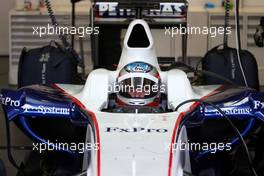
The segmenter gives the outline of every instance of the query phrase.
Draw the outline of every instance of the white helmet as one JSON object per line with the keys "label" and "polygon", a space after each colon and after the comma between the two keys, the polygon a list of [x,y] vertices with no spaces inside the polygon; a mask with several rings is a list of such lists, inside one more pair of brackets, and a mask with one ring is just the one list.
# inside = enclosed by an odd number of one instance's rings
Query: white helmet
{"label": "white helmet", "polygon": [[117,82],[118,82],[119,90],[117,94],[117,96],[119,103],[127,105],[138,105],[142,106],[145,105],[154,106],[158,105],[160,96],[161,81],[159,73],[157,69],[149,64],[142,62],[134,62],[127,65],[120,71]]}

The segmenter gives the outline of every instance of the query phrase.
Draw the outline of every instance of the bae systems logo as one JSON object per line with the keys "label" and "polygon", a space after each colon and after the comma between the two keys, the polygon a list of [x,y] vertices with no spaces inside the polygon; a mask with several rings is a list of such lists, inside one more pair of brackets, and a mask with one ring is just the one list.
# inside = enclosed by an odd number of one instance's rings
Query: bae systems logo
{"label": "bae systems logo", "polygon": [[[227,115],[246,115],[251,113],[251,109],[249,108],[221,108],[222,111]],[[206,108],[205,113],[215,113],[217,115],[221,115],[221,114],[218,110],[214,109],[207,109]]]}
{"label": "bae systems logo", "polygon": [[106,130],[106,132],[111,133],[166,133],[169,131],[166,129],[161,129],[145,128],[127,128],[111,127],[107,127]]}
{"label": "bae systems logo", "polygon": [[23,107],[21,108],[24,109],[24,113],[39,113],[44,115],[47,114],[52,114],[65,115],[69,115],[70,113],[70,108],[62,107],[53,107],[38,105],[40,106],[34,106],[26,104],[26,105],[21,106]]}

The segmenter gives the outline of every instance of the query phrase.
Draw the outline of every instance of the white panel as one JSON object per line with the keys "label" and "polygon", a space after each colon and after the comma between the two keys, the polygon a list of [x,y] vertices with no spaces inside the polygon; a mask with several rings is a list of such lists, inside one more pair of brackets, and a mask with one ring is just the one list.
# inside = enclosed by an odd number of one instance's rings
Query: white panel
{"label": "white panel", "polygon": [[[187,56],[204,56],[207,50],[207,36],[205,35],[197,34],[193,34],[188,36],[188,41]],[[208,16],[206,12],[190,12],[188,15],[188,25],[189,23],[191,27],[200,27],[202,30],[204,26],[207,26]]]}
{"label": "white panel", "polygon": [[214,3],[215,5],[220,6],[221,4],[221,0],[189,0],[190,7],[191,6],[204,6],[205,3],[208,2]]}
{"label": "white panel", "polygon": [[244,0],[244,7],[248,7],[246,6],[251,7],[255,7],[264,6],[264,1],[262,0]]}
{"label": "white panel", "polygon": [[174,57],[171,54],[171,49],[170,46],[169,48],[171,39],[170,37],[165,35],[165,30],[163,29],[154,29],[154,30],[152,29],[153,36],[154,40],[154,43],[156,51],[158,57]]}
{"label": "white panel", "polygon": [[[50,1],[53,7],[54,6],[70,6],[71,4],[71,0],[50,0]],[[17,10],[21,9],[20,10],[24,8],[24,0],[16,0],[16,8]],[[81,6],[85,5],[90,4],[90,0],[84,0],[82,1],[77,3],[77,6]],[[34,9],[37,9],[38,3],[39,0],[31,0]]]}

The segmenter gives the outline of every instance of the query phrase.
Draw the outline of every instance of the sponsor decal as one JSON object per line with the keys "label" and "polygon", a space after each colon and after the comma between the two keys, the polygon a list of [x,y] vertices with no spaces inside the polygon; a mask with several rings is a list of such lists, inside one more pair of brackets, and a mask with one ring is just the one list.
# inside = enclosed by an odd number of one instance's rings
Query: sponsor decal
{"label": "sponsor decal", "polygon": [[29,113],[36,112],[44,115],[47,114],[55,114],[66,115],[70,115],[70,108],[60,107],[52,107],[40,105],[38,106],[24,105],[23,107],[22,105],[22,110],[23,108],[25,113]]}
{"label": "sponsor decal", "polygon": [[15,107],[20,107],[20,101],[19,100],[15,100],[10,97],[4,97],[1,93],[0,96],[0,101],[3,105]]}
{"label": "sponsor decal", "polygon": [[50,56],[50,53],[44,53],[46,54],[42,54],[41,59],[40,57],[39,62],[43,63],[42,64],[42,69],[41,74],[42,74],[41,76],[42,84],[44,84],[45,86],[46,82],[46,78],[47,64],[49,60]]}
{"label": "sponsor decal", "polygon": [[137,133],[141,132],[146,133],[166,133],[169,131],[166,129],[161,129],[145,128],[140,128],[142,127],[134,128],[127,128],[111,127],[107,127],[105,132],[112,133]]}
{"label": "sponsor decal", "polygon": [[150,72],[153,68],[152,66],[146,63],[142,62],[136,62],[134,63],[128,64],[125,68],[126,71],[129,72],[135,72],[142,73],[146,73]]}
{"label": "sponsor decal", "polygon": [[258,101],[253,101],[254,107],[254,109],[264,109],[264,102]]}
{"label": "sponsor decal", "polygon": [[[233,108],[221,108],[222,111],[227,115],[246,115],[251,114],[251,110],[252,112],[251,108],[237,108],[231,107]],[[217,115],[221,115],[221,114],[218,110],[214,109],[205,109],[205,113],[213,113]]]}
{"label": "sponsor decal", "polygon": [[[101,2],[96,4],[97,9],[99,10],[99,14],[100,16],[104,16],[108,14],[108,16],[126,16],[135,15],[132,11],[131,9],[124,9],[118,8],[118,3],[114,2],[110,3],[105,3]],[[145,12],[145,15],[161,15],[169,13],[174,14],[181,13],[185,11],[186,7],[187,6],[183,3],[160,3],[160,9],[152,9],[148,11]]]}

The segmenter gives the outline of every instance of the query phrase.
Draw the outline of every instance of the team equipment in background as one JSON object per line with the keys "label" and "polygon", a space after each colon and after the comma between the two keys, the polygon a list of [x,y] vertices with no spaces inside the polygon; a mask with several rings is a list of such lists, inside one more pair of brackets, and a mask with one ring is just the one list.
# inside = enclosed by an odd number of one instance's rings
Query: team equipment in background
{"label": "team equipment in background", "polygon": [[[83,58],[81,58],[71,44],[68,42],[66,34],[64,34],[60,33],[59,36],[58,36],[62,43],[62,45],[67,52],[75,59],[78,64],[78,65],[82,70],[82,74],[85,74],[85,67]],[[58,23],[53,11],[51,3],[49,0],[45,0],[45,4],[48,11],[49,16],[51,20],[52,25],[55,27],[59,27],[59,23]]]}
{"label": "team equipment in background", "polygon": [[[240,29],[239,16],[239,1],[237,0],[236,3],[236,11],[235,15],[236,19],[236,48],[232,48],[228,46],[228,35],[225,29],[223,48],[219,50],[220,46],[216,46],[207,53],[202,60],[202,66],[203,70],[210,71],[223,76],[231,80],[238,85],[249,87],[254,89],[259,90],[258,68],[256,60],[253,54],[246,50],[241,49]],[[226,10],[225,21],[225,28],[229,27],[230,13],[230,0],[226,0],[226,4],[225,6]],[[209,76],[205,76],[205,82],[208,84],[220,84],[224,82],[220,80]]]}
{"label": "team equipment in background", "polygon": [[41,48],[38,48],[27,51],[28,49],[24,48],[20,57],[19,63],[18,76],[18,86],[19,88],[30,85],[37,84],[50,85],[48,84],[56,82],[65,83],[75,83],[77,80],[77,63],[75,59],[69,54],[56,42],[51,42],[50,45],[45,46]]}

